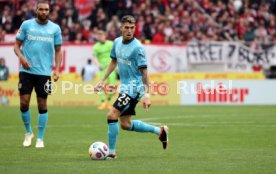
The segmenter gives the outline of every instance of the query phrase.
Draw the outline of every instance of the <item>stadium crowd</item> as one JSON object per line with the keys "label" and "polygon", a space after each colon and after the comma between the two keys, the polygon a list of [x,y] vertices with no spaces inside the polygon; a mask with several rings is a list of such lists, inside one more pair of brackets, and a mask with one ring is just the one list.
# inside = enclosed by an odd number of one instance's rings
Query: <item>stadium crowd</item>
{"label": "stadium crowd", "polygon": [[[95,33],[99,28],[106,30],[108,34],[107,38],[111,40],[119,36],[120,17],[126,14],[130,14],[135,16],[137,20],[137,26],[135,36],[143,42],[150,43],[156,43],[179,44],[191,41],[243,41],[253,46],[264,44],[268,44],[276,41],[276,0],[247,0],[243,1],[243,6],[239,9],[235,8],[233,4],[233,0],[138,0],[90,0],[82,1],[88,4],[80,4],[80,0],[51,0],[51,10],[50,19],[61,26],[64,42],[81,43],[91,43],[95,42]],[[4,34],[14,34],[24,20],[34,17],[35,0],[22,1],[18,0],[16,1],[0,1],[0,42],[4,42]],[[91,7],[83,14],[81,8],[86,5]]]}

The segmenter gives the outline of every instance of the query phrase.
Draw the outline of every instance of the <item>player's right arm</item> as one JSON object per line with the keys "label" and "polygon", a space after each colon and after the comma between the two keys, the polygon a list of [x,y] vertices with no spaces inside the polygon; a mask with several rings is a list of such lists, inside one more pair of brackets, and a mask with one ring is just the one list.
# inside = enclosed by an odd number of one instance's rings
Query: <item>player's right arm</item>
{"label": "player's right arm", "polygon": [[95,44],[93,48],[93,61],[95,64],[99,69],[100,70],[102,70],[102,68],[98,59],[99,55],[98,54],[97,48],[98,50],[97,44]]}
{"label": "player's right arm", "polygon": [[25,69],[29,70],[31,66],[29,62],[24,56],[22,53],[20,48],[23,42],[20,40],[16,39],[14,47],[14,51],[17,56],[18,56],[19,60],[23,67]]}
{"label": "player's right arm", "polygon": [[21,64],[22,64],[23,68],[28,70],[32,67],[31,66],[29,62],[24,56],[22,53],[20,48],[24,41],[26,37],[26,35],[27,25],[28,25],[26,21],[24,22],[23,22],[18,31],[16,35],[16,39],[14,47],[14,51],[16,55],[17,55],[19,59]]}
{"label": "player's right arm", "polygon": [[117,63],[117,59],[112,59],[106,71],[104,76],[97,84],[94,89],[96,92],[100,92],[104,87],[104,82],[115,68],[116,68]]}

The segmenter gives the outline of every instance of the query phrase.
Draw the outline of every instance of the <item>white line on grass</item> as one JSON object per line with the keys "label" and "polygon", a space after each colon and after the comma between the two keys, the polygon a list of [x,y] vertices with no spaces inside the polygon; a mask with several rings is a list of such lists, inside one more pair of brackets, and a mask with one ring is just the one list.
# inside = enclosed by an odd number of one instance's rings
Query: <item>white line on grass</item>
{"label": "white line on grass", "polygon": [[206,118],[211,116],[209,115],[182,115],[184,116],[179,115],[178,116],[162,117],[154,117],[139,119],[143,121],[158,120],[170,119],[169,120],[188,118]]}

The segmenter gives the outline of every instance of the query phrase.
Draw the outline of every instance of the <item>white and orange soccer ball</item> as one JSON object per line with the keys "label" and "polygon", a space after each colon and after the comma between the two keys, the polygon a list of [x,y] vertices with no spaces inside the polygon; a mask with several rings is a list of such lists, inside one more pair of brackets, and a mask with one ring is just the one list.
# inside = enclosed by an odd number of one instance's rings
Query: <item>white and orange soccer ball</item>
{"label": "white and orange soccer ball", "polygon": [[107,157],[109,153],[109,149],[108,147],[105,143],[101,142],[94,142],[94,143],[90,145],[89,150],[89,154],[91,159],[94,160],[105,160]]}

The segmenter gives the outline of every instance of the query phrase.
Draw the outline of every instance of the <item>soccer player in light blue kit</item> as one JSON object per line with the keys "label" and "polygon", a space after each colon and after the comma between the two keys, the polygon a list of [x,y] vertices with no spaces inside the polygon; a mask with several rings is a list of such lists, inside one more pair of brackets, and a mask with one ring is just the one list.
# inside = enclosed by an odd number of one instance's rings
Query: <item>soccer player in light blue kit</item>
{"label": "soccer player in light blue kit", "polygon": [[140,42],[135,38],[133,36],[135,29],[135,20],[133,16],[127,15],[120,20],[122,24],[120,28],[122,36],[116,39],[115,40],[111,53],[111,62],[104,76],[95,87],[95,92],[100,92],[104,87],[104,82],[118,64],[120,79],[121,82],[119,95],[112,108],[107,115],[108,129],[108,143],[110,152],[107,159],[112,159],[117,157],[115,149],[116,147],[117,137],[119,132],[118,119],[120,119],[120,124],[121,128],[128,131],[145,132],[153,133],[159,136],[159,140],[162,142],[164,150],[167,148],[168,140],[168,127],[166,126],[157,127],[152,125],[147,124],[139,120],[131,120],[131,116],[135,115],[135,108],[140,99],[144,96],[143,106],[147,111],[151,104],[149,90],[149,81],[147,73],[147,65],[145,51]]}
{"label": "soccer player in light blue kit", "polygon": [[[26,131],[25,138],[23,144],[24,147],[30,147],[34,136],[31,125],[31,116],[29,106],[32,91],[34,87],[37,96],[38,112],[39,110],[38,119],[38,132],[36,144],[36,148],[44,148],[44,140],[43,140],[48,118],[47,103],[47,97],[51,90],[47,89],[51,84],[51,77],[53,58],[55,58],[56,71],[53,74],[54,81],[57,81],[59,77],[59,71],[61,63],[61,49],[62,39],[61,30],[59,26],[48,20],[49,12],[49,3],[46,1],[38,1],[36,10],[37,18],[24,21],[21,26],[16,36],[16,41],[14,46],[14,50],[19,59],[21,64],[19,76],[19,85],[18,85],[20,96],[20,105],[21,115]],[[19,49],[22,45],[22,51]]]}

